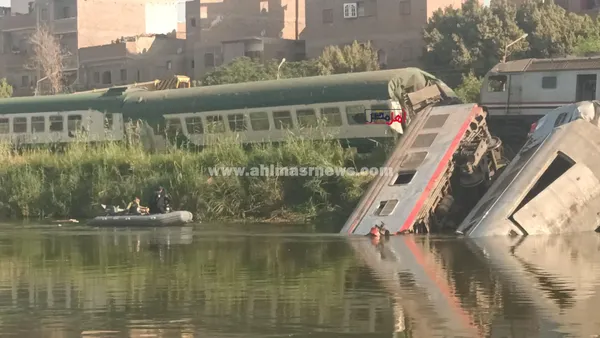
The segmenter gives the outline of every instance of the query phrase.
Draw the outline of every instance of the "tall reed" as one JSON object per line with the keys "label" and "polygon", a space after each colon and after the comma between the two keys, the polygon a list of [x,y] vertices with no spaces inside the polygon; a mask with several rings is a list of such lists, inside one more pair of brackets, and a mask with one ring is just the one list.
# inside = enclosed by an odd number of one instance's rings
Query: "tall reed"
{"label": "tall reed", "polygon": [[[260,165],[326,167],[342,167],[363,165],[380,166],[386,157],[374,155],[360,158],[348,149],[344,149],[333,136],[322,133],[314,140],[291,132],[282,144],[266,143],[247,148],[234,137],[214,137],[202,151],[191,151],[185,147],[168,147],[166,152],[152,153],[145,151],[141,141],[132,132],[126,141],[92,145],[78,139],[58,154],[48,147],[14,152],[10,144],[0,144],[0,154],[4,159],[0,165],[0,217],[91,217],[97,214],[100,203],[124,205],[135,195],[141,195],[143,205],[156,185],[162,185],[171,193],[175,209],[192,211],[197,217],[207,220],[255,220],[284,219],[293,216],[296,222],[298,214],[307,219],[332,210],[347,210],[353,206],[372,177],[368,176],[322,176],[288,177],[208,176],[208,167],[255,167]],[[324,129],[316,127],[311,133]]]}

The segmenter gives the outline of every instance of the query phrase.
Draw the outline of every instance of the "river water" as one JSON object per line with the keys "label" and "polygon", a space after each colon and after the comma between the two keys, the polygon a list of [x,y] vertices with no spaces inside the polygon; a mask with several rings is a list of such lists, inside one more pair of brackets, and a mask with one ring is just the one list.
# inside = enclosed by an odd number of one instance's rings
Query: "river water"
{"label": "river water", "polygon": [[197,225],[193,227],[158,229],[94,229],[79,225],[5,225],[0,226],[0,337],[33,337],[441,337],[592,337],[600,332],[599,300],[600,270],[600,234],[593,233],[559,237],[500,238],[476,241],[447,238],[400,236],[377,244],[364,237],[350,238],[335,234],[316,234],[294,226],[250,226]]}

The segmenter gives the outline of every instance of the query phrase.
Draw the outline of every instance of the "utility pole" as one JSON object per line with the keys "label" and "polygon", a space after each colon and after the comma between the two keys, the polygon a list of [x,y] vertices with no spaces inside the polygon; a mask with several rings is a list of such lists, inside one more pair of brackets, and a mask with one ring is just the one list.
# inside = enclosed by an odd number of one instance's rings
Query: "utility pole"
{"label": "utility pole", "polygon": [[526,34],[524,34],[520,37],[512,42],[505,46],[504,51],[503,57],[502,59],[502,63],[504,63],[506,62],[507,52],[508,48],[521,40],[527,37],[528,36],[527,32]]}

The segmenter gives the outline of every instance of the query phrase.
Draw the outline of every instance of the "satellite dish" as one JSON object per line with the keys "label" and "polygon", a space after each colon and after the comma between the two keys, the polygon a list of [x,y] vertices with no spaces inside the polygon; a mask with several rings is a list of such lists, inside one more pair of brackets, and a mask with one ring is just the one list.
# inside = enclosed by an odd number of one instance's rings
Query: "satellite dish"
{"label": "satellite dish", "polygon": [[263,38],[266,34],[266,31],[267,30],[263,29],[260,34]]}

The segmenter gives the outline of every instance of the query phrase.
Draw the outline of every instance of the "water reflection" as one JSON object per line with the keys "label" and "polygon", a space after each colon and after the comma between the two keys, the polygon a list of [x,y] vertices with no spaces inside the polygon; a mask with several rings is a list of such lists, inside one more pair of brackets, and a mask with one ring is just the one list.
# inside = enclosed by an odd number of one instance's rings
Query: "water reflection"
{"label": "water reflection", "polygon": [[561,236],[532,236],[514,239],[502,237],[464,240],[406,236],[398,237],[376,243],[365,240],[352,240],[351,244],[361,261],[371,269],[394,301],[393,309],[396,332],[408,332],[416,337],[454,337],[595,337],[600,331],[600,318],[596,315],[600,307],[598,291],[600,283],[600,263],[594,258],[600,248],[600,235],[592,233]]}
{"label": "water reflection", "polygon": [[356,265],[352,251],[343,238],[315,236],[227,236],[209,235],[186,228],[135,230],[78,228],[67,231],[33,229],[4,231],[0,243],[0,335],[67,337],[75,335],[111,337],[151,335],[165,337],[201,336],[220,337],[262,337],[275,334],[289,336],[337,336],[388,337],[393,326],[388,295],[373,288],[373,280],[367,270]]}
{"label": "water reflection", "polygon": [[472,240],[403,236],[376,244],[367,239],[276,231],[271,233],[219,232],[188,227],[151,229],[91,229],[86,227],[17,229],[11,227],[3,229],[0,239],[0,336],[37,337],[277,337],[541,337],[587,337],[600,331],[600,320],[596,314],[600,270],[594,258],[600,247],[600,235],[590,234],[557,237],[487,238]]}

